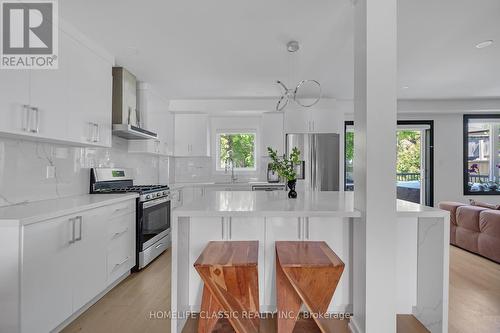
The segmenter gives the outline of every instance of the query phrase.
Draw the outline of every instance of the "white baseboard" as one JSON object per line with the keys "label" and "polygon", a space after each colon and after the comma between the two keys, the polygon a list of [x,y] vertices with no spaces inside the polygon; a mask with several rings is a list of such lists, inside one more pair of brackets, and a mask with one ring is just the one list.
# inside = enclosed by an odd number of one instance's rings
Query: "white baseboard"
{"label": "white baseboard", "polygon": [[61,331],[87,310],[104,296],[115,287],[130,275],[130,271],[128,271],[109,286],[102,292],[81,308],[62,323],[54,329],[51,333],[56,333]]}
{"label": "white baseboard", "polygon": [[363,333],[365,332],[361,330],[355,320],[354,317],[352,317],[349,322],[348,326],[351,332],[354,333]]}

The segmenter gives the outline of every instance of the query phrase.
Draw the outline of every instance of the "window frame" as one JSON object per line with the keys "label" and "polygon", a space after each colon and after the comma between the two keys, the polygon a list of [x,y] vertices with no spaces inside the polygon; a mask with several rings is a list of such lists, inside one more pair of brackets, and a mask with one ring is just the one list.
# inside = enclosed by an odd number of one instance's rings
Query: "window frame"
{"label": "window frame", "polygon": [[223,135],[233,135],[238,134],[253,135],[254,139],[254,145],[253,149],[254,157],[254,168],[234,168],[235,172],[243,173],[248,172],[257,172],[257,145],[258,147],[257,139],[258,139],[257,135],[257,131],[252,129],[251,130],[245,129],[239,129],[235,130],[233,129],[231,130],[217,130],[215,134],[215,141],[216,153],[215,157],[216,171],[219,172],[225,172],[225,168],[220,168],[220,152],[221,154],[220,145],[220,137]]}
{"label": "window frame", "polygon": [[491,192],[479,191],[481,192],[474,191],[470,191],[468,186],[469,178],[469,174],[468,170],[469,166],[468,156],[469,132],[468,130],[469,120],[476,119],[500,119],[500,114],[464,114],[463,117],[463,173],[463,191],[464,195],[471,196],[489,196],[487,195],[500,196],[500,191]]}

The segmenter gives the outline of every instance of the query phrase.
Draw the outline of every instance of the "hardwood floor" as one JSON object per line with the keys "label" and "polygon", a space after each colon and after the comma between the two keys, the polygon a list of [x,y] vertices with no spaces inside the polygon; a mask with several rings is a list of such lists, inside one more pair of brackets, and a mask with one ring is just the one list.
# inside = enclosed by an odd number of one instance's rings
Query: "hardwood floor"
{"label": "hardwood floor", "polygon": [[450,252],[450,296],[449,319],[449,333],[496,333],[500,332],[500,265],[488,260],[465,251],[451,245]]}
{"label": "hardwood floor", "polygon": [[[162,312],[170,310],[170,283],[171,253],[169,249],[155,261],[139,274],[133,274],[125,280],[67,327],[63,332],[68,333],[170,333],[170,320],[162,318],[150,318],[150,312]],[[450,288],[449,333],[500,333],[500,265],[452,246],[450,250]],[[404,315],[398,315],[398,333],[426,332],[413,316]],[[272,332],[274,321],[264,321],[264,332]],[[189,323],[184,332],[196,332],[196,320]],[[341,322],[335,333],[349,332],[345,322]]]}
{"label": "hardwood floor", "polygon": [[[161,318],[164,312],[170,310],[171,280],[171,250],[169,249],[141,272],[132,274],[74,321],[61,332],[68,333],[170,333],[170,319]],[[150,318],[150,312],[160,312],[158,318]]]}

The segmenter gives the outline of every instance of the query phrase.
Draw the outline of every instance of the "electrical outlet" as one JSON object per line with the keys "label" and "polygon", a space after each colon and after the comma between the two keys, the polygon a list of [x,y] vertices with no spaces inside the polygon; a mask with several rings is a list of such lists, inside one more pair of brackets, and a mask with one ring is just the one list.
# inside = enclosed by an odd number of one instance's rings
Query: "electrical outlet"
{"label": "electrical outlet", "polygon": [[54,166],[48,165],[46,169],[46,179],[50,179],[55,178],[56,167]]}

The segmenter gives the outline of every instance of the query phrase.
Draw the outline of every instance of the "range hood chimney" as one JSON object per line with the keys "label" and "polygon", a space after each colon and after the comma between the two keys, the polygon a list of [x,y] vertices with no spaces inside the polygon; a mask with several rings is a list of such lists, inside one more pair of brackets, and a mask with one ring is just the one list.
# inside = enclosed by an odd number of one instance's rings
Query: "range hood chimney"
{"label": "range hood chimney", "polygon": [[113,135],[130,140],[138,140],[157,139],[157,134],[143,128],[143,117],[137,107],[137,81],[134,75],[122,67],[113,67],[113,104],[112,111]]}

